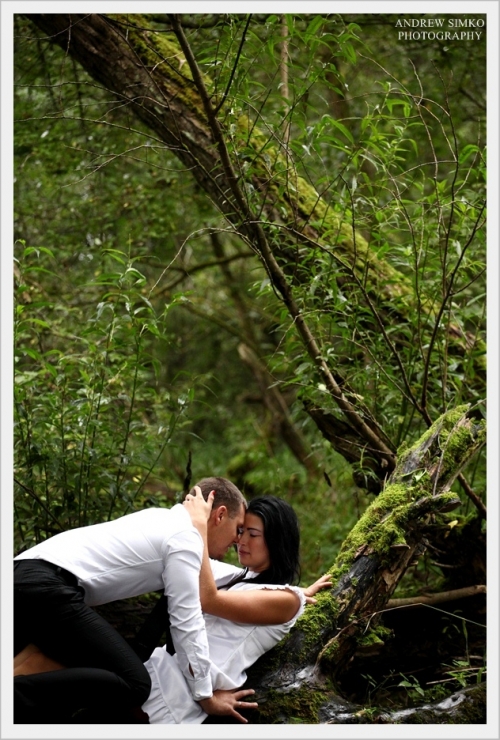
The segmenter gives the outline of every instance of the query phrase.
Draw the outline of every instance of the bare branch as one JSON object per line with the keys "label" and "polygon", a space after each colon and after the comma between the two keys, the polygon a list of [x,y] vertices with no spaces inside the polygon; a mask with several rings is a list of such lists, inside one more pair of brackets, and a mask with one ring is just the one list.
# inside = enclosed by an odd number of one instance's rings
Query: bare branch
{"label": "bare branch", "polygon": [[396,607],[407,606],[432,605],[456,600],[473,596],[480,594],[486,594],[486,585],[476,585],[473,586],[427,595],[403,598],[397,598],[388,600],[387,605],[388,609]]}

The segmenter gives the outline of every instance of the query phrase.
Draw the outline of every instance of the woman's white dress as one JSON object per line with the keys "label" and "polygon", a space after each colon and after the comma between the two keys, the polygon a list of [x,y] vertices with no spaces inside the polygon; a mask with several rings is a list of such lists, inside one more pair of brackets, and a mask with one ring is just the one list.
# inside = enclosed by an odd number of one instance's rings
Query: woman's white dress
{"label": "woman's white dress", "polygon": [[[237,623],[207,614],[205,618],[211,664],[212,689],[237,689],[246,682],[246,670],[264,653],[276,645],[290,630],[305,609],[305,599],[302,591],[294,586],[266,585],[239,582],[230,588],[234,590],[279,589],[290,589],[297,593],[300,599],[300,605],[295,616],[287,623],[276,625],[254,625]],[[164,648],[156,648],[151,657],[145,664],[152,680],[152,686],[149,698],[142,707],[149,717],[150,724],[163,724],[202,723],[207,716],[198,703],[194,700],[179,666],[175,655],[171,656]],[[236,574],[241,573],[241,569],[224,563],[210,561],[216,582],[220,586]]]}

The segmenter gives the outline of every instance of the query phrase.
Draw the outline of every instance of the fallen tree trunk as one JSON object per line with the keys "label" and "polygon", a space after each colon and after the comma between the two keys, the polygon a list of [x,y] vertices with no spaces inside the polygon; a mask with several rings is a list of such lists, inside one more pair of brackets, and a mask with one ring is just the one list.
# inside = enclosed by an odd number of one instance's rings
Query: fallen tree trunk
{"label": "fallen tree trunk", "polygon": [[259,661],[249,672],[248,685],[256,690],[259,709],[255,722],[280,722],[285,717],[293,717],[309,723],[326,722],[332,706],[346,705],[338,691],[339,678],[359,645],[374,637],[381,643],[385,630],[379,627],[380,615],[409,565],[425,551],[425,532],[435,519],[459,505],[461,500],[449,489],[463,466],[478,450],[484,442],[485,434],[484,424],[467,417],[467,407],[461,407],[442,416],[413,447],[401,452],[396,468],[384,490],[366,511],[346,539],[330,572],[334,585],[331,592],[318,595],[318,605],[309,607],[287,639]]}

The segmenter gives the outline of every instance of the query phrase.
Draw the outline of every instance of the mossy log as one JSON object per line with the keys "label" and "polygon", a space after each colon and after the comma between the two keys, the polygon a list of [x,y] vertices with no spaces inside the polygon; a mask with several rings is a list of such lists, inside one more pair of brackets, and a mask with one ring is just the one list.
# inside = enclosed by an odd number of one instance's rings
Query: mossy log
{"label": "mossy log", "polygon": [[334,585],[331,591],[319,594],[317,605],[307,607],[306,612],[286,639],[254,665],[249,673],[248,685],[256,690],[259,710],[256,722],[280,722],[284,716],[297,717],[302,721],[312,723],[324,722],[328,705],[345,703],[339,695],[338,685],[340,676],[359,645],[371,639],[381,642],[384,638],[384,629],[379,626],[379,616],[408,567],[425,549],[425,527],[435,518],[459,505],[461,500],[449,489],[463,466],[481,448],[485,438],[485,424],[467,416],[468,406],[463,406],[444,414],[413,447],[400,452],[396,468],[379,497],[371,504],[347,537],[330,572]]}

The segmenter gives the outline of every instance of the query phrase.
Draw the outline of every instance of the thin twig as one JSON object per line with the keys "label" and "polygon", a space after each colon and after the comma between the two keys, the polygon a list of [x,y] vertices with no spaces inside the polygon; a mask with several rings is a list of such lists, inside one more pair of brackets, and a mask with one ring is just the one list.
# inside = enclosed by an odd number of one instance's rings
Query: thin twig
{"label": "thin twig", "polygon": [[36,501],[59,527],[62,532],[64,528],[59,521],[48,508],[42,500],[38,496],[33,490],[26,486],[14,476],[14,482],[18,485]]}
{"label": "thin twig", "polygon": [[242,51],[246,36],[252,16],[252,14],[249,14],[247,20],[242,36],[235,60],[226,89],[223,95],[221,100],[215,109],[214,113],[217,114],[222,107],[229,93]]}
{"label": "thin twig", "polygon": [[281,19],[281,35],[283,39],[281,46],[280,71],[281,81],[281,94],[286,102],[286,112],[284,118],[285,124],[283,137],[283,141],[286,149],[288,147],[290,136],[290,121],[286,120],[289,110],[289,97],[288,70],[289,52],[288,29],[288,25],[286,15],[283,15]]}
{"label": "thin twig", "polygon": [[481,518],[486,519],[487,513],[486,507],[482,501],[474,492],[465,478],[461,472],[458,476],[458,480],[462,486],[465,493],[477,508]]}
{"label": "thin twig", "polygon": [[[331,370],[322,355],[320,348],[295,300],[292,290],[269,245],[260,221],[255,221],[253,235],[263,263],[269,275],[271,283],[276,291],[280,294],[292,317],[308,353],[324,380],[332,396],[339,408],[347,417],[367,444],[383,458],[388,468],[392,469],[395,463],[395,454],[385,443],[366,423],[346,397],[335,379]],[[192,76],[202,102],[221,160],[222,166],[235,202],[235,207],[242,217],[242,226],[250,227],[253,218],[241,191],[229,156],[220,124],[215,114],[197,63],[177,16],[170,15],[174,31],[191,70]]]}
{"label": "thin twig", "polygon": [[421,403],[422,409],[426,410],[427,404],[428,383],[430,372],[430,365],[431,357],[438,334],[442,317],[451,295],[453,284],[466,252],[473,240],[477,232],[485,207],[484,202],[481,207],[477,218],[474,224],[470,235],[462,250],[450,277],[448,286],[436,316],[432,333],[429,341],[428,346],[424,369],[421,399]]}

